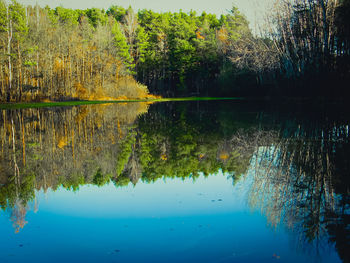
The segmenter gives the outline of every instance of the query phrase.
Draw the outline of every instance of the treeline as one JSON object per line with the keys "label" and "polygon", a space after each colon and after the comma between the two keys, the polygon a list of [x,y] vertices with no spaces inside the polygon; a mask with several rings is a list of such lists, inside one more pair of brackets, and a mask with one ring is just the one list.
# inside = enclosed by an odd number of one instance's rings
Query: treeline
{"label": "treeline", "polygon": [[128,51],[125,37],[119,24],[114,18],[108,16],[100,10],[94,9],[84,11],[67,9],[60,7],[55,9],[35,7],[25,7],[14,1],[7,5],[5,1],[0,0],[0,101],[27,101],[47,99],[56,100],[73,98],[84,99],[107,99],[120,97],[125,98],[145,98],[149,92],[146,87],[136,82],[130,74],[123,60],[125,55]]}
{"label": "treeline", "polygon": [[140,10],[136,12],[130,7],[126,9],[119,6],[113,6],[106,10],[95,8],[83,10],[75,10],[59,7],[52,9],[48,7],[31,6],[25,7],[14,0],[9,5],[0,0],[0,97],[2,101],[17,101],[47,98],[52,99],[77,98],[83,99],[134,98],[145,98],[148,92],[145,86],[138,84],[134,79],[147,86],[152,93],[166,96],[203,95],[288,95],[292,96],[315,95],[333,95],[338,96],[346,92],[346,86],[340,84],[349,80],[350,33],[348,28],[350,8],[349,0],[276,0],[274,11],[269,16],[263,37],[258,37],[251,33],[247,19],[234,7],[225,15],[217,16],[213,14],[190,12],[175,12],[157,13],[150,10]]}
{"label": "treeline", "polygon": [[[72,97],[94,98],[98,96],[144,96],[145,88],[134,83],[130,89],[126,83],[120,83],[120,77],[133,75],[138,81],[146,85],[155,93],[169,96],[198,94],[196,95],[214,94],[229,95],[243,86],[255,86],[263,74],[265,63],[271,63],[256,54],[261,50],[265,50],[273,42],[254,38],[250,30],[246,19],[235,7],[226,15],[217,16],[205,13],[198,15],[194,12],[156,13],[150,10],[141,10],[136,13],[131,7],[125,9],[119,6],[113,6],[106,10],[94,8],[83,10],[75,10],[58,7],[54,9],[35,6],[24,7],[14,0],[8,5],[2,0],[0,5],[1,73],[1,100],[21,100],[44,96],[51,98]],[[210,86],[219,83],[222,89],[212,90]]]}
{"label": "treeline", "polygon": [[280,85],[276,88],[274,92],[281,93],[288,95],[306,95],[339,96],[346,94],[350,77],[350,0],[285,0],[276,2],[275,8],[272,16],[270,17],[269,24],[276,27],[268,29],[270,37],[274,40],[279,59],[278,64],[277,78]]}

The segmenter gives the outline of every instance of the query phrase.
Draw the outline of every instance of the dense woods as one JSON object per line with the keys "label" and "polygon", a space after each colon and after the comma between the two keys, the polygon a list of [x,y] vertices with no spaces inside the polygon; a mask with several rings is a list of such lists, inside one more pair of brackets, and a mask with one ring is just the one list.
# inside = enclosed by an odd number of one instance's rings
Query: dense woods
{"label": "dense woods", "polygon": [[[61,7],[54,8],[34,6],[25,7],[14,0],[9,5],[3,0],[0,3],[0,71],[1,91],[0,96],[2,101],[22,101],[46,99],[57,100],[72,98],[84,99],[145,98],[148,93],[147,86],[151,93],[167,96],[194,95],[287,95],[294,96],[315,95],[338,96],[346,92],[346,86],[340,84],[349,80],[349,61],[350,47],[349,19],[350,5],[348,0],[276,0],[274,6],[260,37],[253,34],[245,17],[234,7],[225,15],[218,16],[214,14],[190,12],[173,12],[157,13],[150,10],[135,11],[130,7],[126,9],[119,6],[112,6],[106,10],[95,8],[83,10],[74,10]],[[337,88],[329,89],[330,83]]]}
{"label": "dense woods", "polygon": [[276,87],[275,92],[283,92],[287,95],[306,95],[339,96],[346,93],[348,89],[348,83],[350,79],[350,33],[349,29],[350,23],[350,0],[304,0],[286,1],[276,1],[275,9],[267,24],[275,25],[275,29],[268,30],[272,39],[276,44],[276,49],[279,58],[278,69],[278,79],[280,84],[285,87],[285,91],[281,86]]}
{"label": "dense woods", "polygon": [[25,8],[15,1],[8,5],[1,1],[0,6],[1,70],[1,92],[0,96],[2,101],[22,101],[46,99],[56,100],[73,98],[86,99],[105,99],[122,97],[133,98],[145,98],[149,92],[146,87],[136,82],[129,73],[123,62],[124,53],[123,44],[126,45],[126,40],[117,22],[100,10],[95,9],[84,11],[66,9],[59,7],[54,10],[37,6]]}

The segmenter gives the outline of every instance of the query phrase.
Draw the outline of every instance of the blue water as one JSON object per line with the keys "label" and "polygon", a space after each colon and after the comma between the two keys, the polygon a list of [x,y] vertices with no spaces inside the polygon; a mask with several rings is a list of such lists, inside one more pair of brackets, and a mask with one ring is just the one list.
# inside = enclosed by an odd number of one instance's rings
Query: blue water
{"label": "blue water", "polygon": [[326,263],[349,262],[349,204],[350,138],[349,134],[350,116],[347,111],[319,109],[301,107],[270,109],[271,105],[235,101],[209,102],[197,102],[161,103],[150,106],[132,103],[81,107],[3,110],[0,118],[0,263],[81,262],[205,262],[229,262],[246,263],[254,262]]}
{"label": "blue water", "polygon": [[249,180],[244,177],[233,185],[232,179],[220,172],[206,178],[202,175],[194,181],[190,179],[168,179],[149,184],[140,182],[135,186],[131,185],[117,189],[112,183],[102,187],[84,185],[76,193],[60,187],[57,191],[37,192],[36,213],[33,204],[26,216],[27,223],[19,233],[15,233],[7,212],[0,212],[0,262],[173,262],[335,262],[341,262],[333,246],[329,244],[321,248],[305,245],[301,246],[297,236],[285,226],[271,227],[264,215],[248,206],[247,199],[247,185]]}

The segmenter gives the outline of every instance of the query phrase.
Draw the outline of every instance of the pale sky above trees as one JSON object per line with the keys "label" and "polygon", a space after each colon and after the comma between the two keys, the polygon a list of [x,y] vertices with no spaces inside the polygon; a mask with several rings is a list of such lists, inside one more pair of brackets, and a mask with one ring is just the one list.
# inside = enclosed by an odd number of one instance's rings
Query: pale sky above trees
{"label": "pale sky above trees", "polygon": [[113,5],[118,5],[127,8],[130,4],[135,10],[142,9],[151,9],[158,12],[174,11],[178,11],[181,9],[186,12],[192,9],[198,12],[206,11],[207,13],[226,14],[231,9],[232,5],[237,6],[241,12],[245,14],[253,29],[257,16],[257,20],[261,20],[262,14],[266,8],[267,4],[272,2],[272,0],[213,0],[170,0],[19,0],[17,1],[25,5],[34,5],[37,3],[41,6],[49,5],[51,7],[55,7],[61,5],[67,8],[82,9],[94,7],[107,9],[109,7]]}

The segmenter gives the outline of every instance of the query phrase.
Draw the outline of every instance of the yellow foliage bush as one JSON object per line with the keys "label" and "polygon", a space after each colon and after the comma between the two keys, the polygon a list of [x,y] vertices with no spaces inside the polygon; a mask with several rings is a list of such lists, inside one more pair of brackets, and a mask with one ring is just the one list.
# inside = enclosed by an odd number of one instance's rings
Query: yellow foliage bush
{"label": "yellow foliage bush", "polygon": [[229,159],[229,154],[225,152],[221,152],[223,153],[220,153],[219,158],[224,161],[227,161],[225,160]]}
{"label": "yellow foliage bush", "polygon": [[63,136],[59,138],[57,146],[58,148],[63,149],[66,145],[67,147],[68,141],[68,140],[67,136]]}
{"label": "yellow foliage bush", "polygon": [[54,62],[54,71],[57,72],[61,71],[64,67],[64,61],[60,58],[56,58]]}

